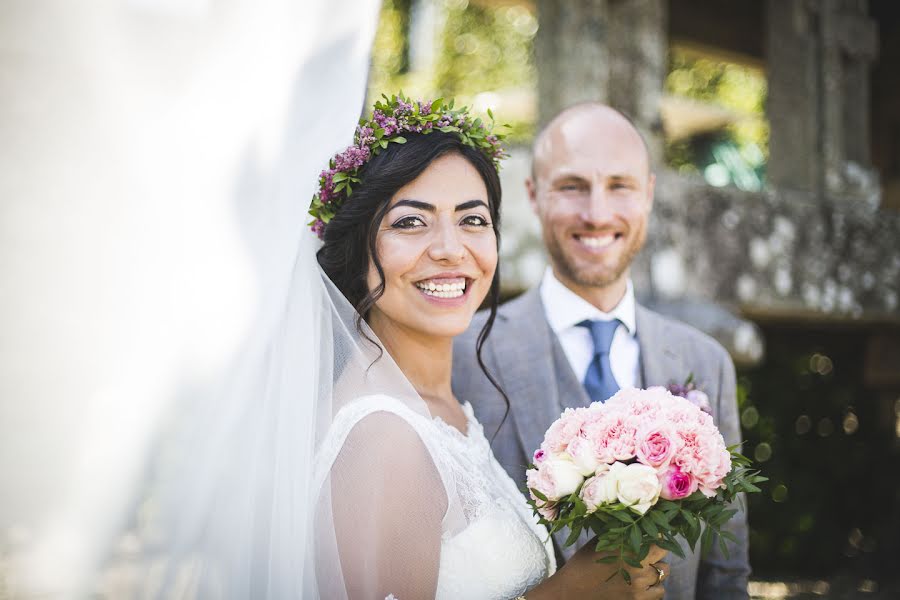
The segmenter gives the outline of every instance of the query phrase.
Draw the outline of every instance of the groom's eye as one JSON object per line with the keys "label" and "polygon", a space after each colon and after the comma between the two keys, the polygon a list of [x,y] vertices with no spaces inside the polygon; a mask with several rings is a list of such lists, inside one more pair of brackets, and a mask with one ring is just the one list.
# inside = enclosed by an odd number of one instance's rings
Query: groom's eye
{"label": "groom's eye", "polygon": [[419,227],[425,226],[424,222],[420,217],[416,216],[406,216],[399,219],[392,224],[392,228],[403,229],[411,229]]}
{"label": "groom's eye", "polygon": [[586,188],[582,183],[573,181],[569,181],[559,184],[557,190],[564,192],[578,192],[582,191]]}

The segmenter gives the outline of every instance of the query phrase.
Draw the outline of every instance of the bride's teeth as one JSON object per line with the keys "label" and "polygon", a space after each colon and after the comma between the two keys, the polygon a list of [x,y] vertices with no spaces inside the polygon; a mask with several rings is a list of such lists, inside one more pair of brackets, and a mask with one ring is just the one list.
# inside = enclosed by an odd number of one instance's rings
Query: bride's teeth
{"label": "bride's teeth", "polygon": [[464,279],[462,282],[446,283],[437,284],[432,281],[422,282],[417,283],[416,285],[424,294],[440,298],[458,298],[465,294],[466,284]]}

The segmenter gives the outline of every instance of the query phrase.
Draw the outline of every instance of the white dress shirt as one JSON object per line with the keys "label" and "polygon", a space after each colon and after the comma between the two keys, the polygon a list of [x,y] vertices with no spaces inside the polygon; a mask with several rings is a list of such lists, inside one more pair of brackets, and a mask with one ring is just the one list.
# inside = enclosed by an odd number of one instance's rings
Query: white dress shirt
{"label": "white dress shirt", "polygon": [[639,362],[639,347],[636,337],[635,301],[632,281],[628,280],[625,294],[617,306],[607,313],[600,310],[576,294],[559,281],[548,266],[540,285],[540,293],[548,322],[560,341],[563,350],[578,380],[583,382],[594,355],[593,341],[589,329],[578,325],[583,320],[610,320],[619,319],[622,323],[615,332],[610,349],[610,365],[615,379],[620,388],[637,387]]}

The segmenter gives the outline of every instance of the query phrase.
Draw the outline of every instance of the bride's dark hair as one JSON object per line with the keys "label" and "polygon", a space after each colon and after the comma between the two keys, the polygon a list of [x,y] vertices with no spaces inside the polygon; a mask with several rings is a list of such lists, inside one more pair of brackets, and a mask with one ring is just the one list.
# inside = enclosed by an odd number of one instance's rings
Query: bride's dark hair
{"label": "bride's dark hair", "polygon": [[[363,167],[360,174],[362,180],[325,228],[322,236],[323,245],[317,253],[318,262],[329,278],[354,307],[359,315],[357,324],[362,334],[361,323],[384,292],[384,272],[377,253],[376,236],[380,224],[389,207],[389,201],[399,189],[416,179],[436,159],[449,154],[459,154],[476,169],[485,184],[492,224],[499,249],[501,188],[498,174],[491,160],[481,151],[463,143],[456,134],[436,131],[428,134],[405,133],[406,144],[392,143]],[[493,386],[499,391],[509,408],[509,400],[499,384],[487,369],[482,358],[482,348],[493,326],[500,298],[499,267],[498,263],[488,294],[488,316],[477,338],[476,355],[479,366]],[[381,280],[373,290],[368,288],[367,279],[370,258]]]}

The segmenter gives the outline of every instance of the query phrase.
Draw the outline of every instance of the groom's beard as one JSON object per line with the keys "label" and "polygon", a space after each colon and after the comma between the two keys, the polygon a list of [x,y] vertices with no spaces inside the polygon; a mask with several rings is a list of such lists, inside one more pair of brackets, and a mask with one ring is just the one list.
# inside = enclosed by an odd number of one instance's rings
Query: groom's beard
{"label": "groom's beard", "polygon": [[545,245],[553,263],[563,277],[580,286],[604,288],[620,280],[646,241],[646,220],[638,229],[631,231],[625,240],[625,245],[612,267],[599,269],[596,263],[580,264],[585,261],[568,255],[560,242],[559,238],[551,231],[549,235],[545,235]]}

